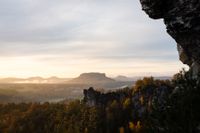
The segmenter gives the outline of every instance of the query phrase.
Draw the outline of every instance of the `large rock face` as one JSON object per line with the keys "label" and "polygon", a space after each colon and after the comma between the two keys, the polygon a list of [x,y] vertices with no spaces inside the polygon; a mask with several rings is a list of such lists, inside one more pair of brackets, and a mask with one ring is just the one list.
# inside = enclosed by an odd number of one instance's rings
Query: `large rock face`
{"label": "large rock face", "polygon": [[200,0],[140,0],[143,9],[151,18],[155,19],[159,19],[163,18],[167,28],[167,32],[176,40],[177,44],[178,52],[179,50],[180,59],[183,63],[189,65],[194,74],[195,75],[200,72],[200,19]]}

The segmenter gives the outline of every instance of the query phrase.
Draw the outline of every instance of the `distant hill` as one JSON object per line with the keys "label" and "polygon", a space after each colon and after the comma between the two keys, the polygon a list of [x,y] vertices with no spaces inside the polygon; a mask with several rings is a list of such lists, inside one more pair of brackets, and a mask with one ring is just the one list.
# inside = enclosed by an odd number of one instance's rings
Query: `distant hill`
{"label": "distant hill", "polygon": [[84,73],[80,75],[80,76],[69,81],[68,82],[68,83],[83,84],[92,84],[107,83],[111,83],[116,82],[115,80],[108,77],[107,77],[105,73]]}
{"label": "distant hill", "polygon": [[[143,78],[144,76],[139,77],[141,76],[132,77],[128,77],[121,75],[118,76],[114,78],[116,81],[125,81],[123,82],[130,81],[136,81]],[[154,79],[165,80],[169,80],[173,78],[169,76],[160,76],[158,77],[154,77]]]}
{"label": "distant hill", "polygon": [[120,75],[114,78],[116,81],[135,81],[137,79],[128,77]]}
{"label": "distant hill", "polygon": [[[122,75],[120,75],[114,78],[111,78],[107,77],[105,73],[92,72],[90,73],[84,73],[79,76],[80,77],[74,78],[61,78],[54,76],[48,78],[38,77],[40,76],[25,78],[20,78],[12,77],[4,78],[0,78],[0,83],[9,83],[7,84],[14,83],[26,83],[37,84],[54,83],[54,84],[61,83],[68,84],[66,83],[75,84],[88,84],[92,85],[101,84],[115,84],[121,82],[133,82],[143,78],[142,76],[131,77],[127,77]],[[171,79],[173,77],[165,76],[162,76],[158,77],[154,77],[154,79],[158,79],[163,80]]]}
{"label": "distant hill", "polygon": [[123,88],[128,86],[132,86],[134,83],[135,82],[125,81],[126,82],[122,81],[117,81],[111,78],[107,77],[105,73],[91,72],[93,73],[84,73],[82,74],[78,77],[71,80],[66,83],[70,84],[74,84],[83,86],[87,85],[85,86],[91,87],[91,86],[95,88],[103,88],[107,90],[112,89],[116,89]]}
{"label": "distant hill", "polygon": [[169,76],[161,76],[159,77],[154,77],[154,79],[165,80],[171,80],[173,78]]}
{"label": "distant hill", "polygon": [[68,81],[69,80],[71,80],[71,78],[59,78],[54,76],[54,77],[45,78],[39,77],[22,78],[17,78],[13,77],[7,78],[2,78],[0,79],[0,83],[64,83]]}

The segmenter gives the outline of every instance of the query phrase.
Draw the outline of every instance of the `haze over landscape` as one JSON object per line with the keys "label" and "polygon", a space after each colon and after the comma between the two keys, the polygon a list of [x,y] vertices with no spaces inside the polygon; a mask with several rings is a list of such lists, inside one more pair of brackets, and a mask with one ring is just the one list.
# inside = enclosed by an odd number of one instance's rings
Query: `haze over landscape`
{"label": "haze over landscape", "polygon": [[86,72],[101,72],[105,73],[110,77],[115,77],[119,75],[123,75],[131,77],[136,76],[171,76],[185,66],[178,61],[178,56],[175,43],[165,31],[162,21],[153,21],[147,18],[145,14],[141,10],[141,6],[138,1],[132,0],[116,0],[114,5],[112,0],[105,1],[93,0],[88,0],[84,1],[78,0],[62,0],[58,1],[36,0],[19,0],[17,1],[8,0],[4,1],[0,1],[0,48],[0,77],[14,77],[23,78],[39,76],[47,78],[52,76],[65,77],[76,77],[80,74]]}
{"label": "haze over landscape", "polygon": [[140,79],[145,76],[153,76],[158,79],[171,79],[171,77],[185,66],[178,61],[178,56],[175,43],[165,32],[163,23],[160,21],[153,21],[147,18],[145,14],[141,11],[141,7],[139,1],[125,0],[126,1],[116,0],[114,5],[112,0],[105,1],[93,0],[88,0],[84,1],[78,0],[58,0],[60,2],[43,0],[20,0],[16,1],[9,0],[5,1],[0,1],[0,92],[0,102],[30,102],[59,101],[65,99],[80,99],[83,95],[83,90],[92,86],[98,89],[103,88],[107,90],[133,86],[136,80]]}
{"label": "haze over landscape", "polygon": [[200,0],[0,0],[0,133],[200,133],[200,36]]}
{"label": "haze over landscape", "polygon": [[96,88],[97,89],[104,89],[105,92],[122,88],[127,87],[132,87],[136,79],[132,78],[128,78],[121,80],[118,78],[114,79],[107,77],[105,73],[84,73],[79,76],[75,78],[60,78],[56,77],[44,78],[40,77],[20,78],[4,78],[0,79],[0,103],[7,103],[12,102],[16,103],[25,102],[60,102],[66,100],[70,100],[81,99],[83,96],[83,90],[88,88],[92,86]]}

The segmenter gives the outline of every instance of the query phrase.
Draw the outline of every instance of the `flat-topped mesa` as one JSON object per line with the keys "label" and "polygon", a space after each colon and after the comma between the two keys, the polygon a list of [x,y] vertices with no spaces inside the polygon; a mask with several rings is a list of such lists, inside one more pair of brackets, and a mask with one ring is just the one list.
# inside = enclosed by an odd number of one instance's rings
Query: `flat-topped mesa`
{"label": "flat-topped mesa", "polygon": [[176,41],[180,59],[183,63],[189,65],[194,75],[197,75],[200,71],[200,0],[140,0],[141,4],[142,4],[142,8],[149,16],[150,17],[154,19],[159,19],[163,18],[166,26],[167,27],[167,31]]}

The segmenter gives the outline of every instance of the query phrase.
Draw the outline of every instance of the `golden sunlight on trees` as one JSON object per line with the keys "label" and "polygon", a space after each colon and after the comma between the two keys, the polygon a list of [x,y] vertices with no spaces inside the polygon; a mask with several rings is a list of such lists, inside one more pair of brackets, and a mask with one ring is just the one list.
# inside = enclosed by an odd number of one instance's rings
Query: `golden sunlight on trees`
{"label": "golden sunlight on trees", "polygon": [[[95,101],[95,104],[91,106],[87,105],[92,101],[89,100],[96,100],[96,96],[94,99],[78,100],[66,103],[47,103],[39,104],[41,103],[0,104],[0,133],[162,133],[199,133],[197,127],[199,124],[200,114],[199,116],[200,108],[199,100],[200,102],[200,79],[196,79],[190,78],[190,75],[186,74],[182,74],[171,81],[154,80],[152,77],[141,80],[136,83],[136,87],[121,89],[114,92],[104,93],[99,92],[97,96],[99,101]],[[132,93],[137,87],[140,88],[136,92]]]}
{"label": "golden sunlight on trees", "polygon": [[119,129],[119,133],[125,133],[124,127],[120,127]]}

